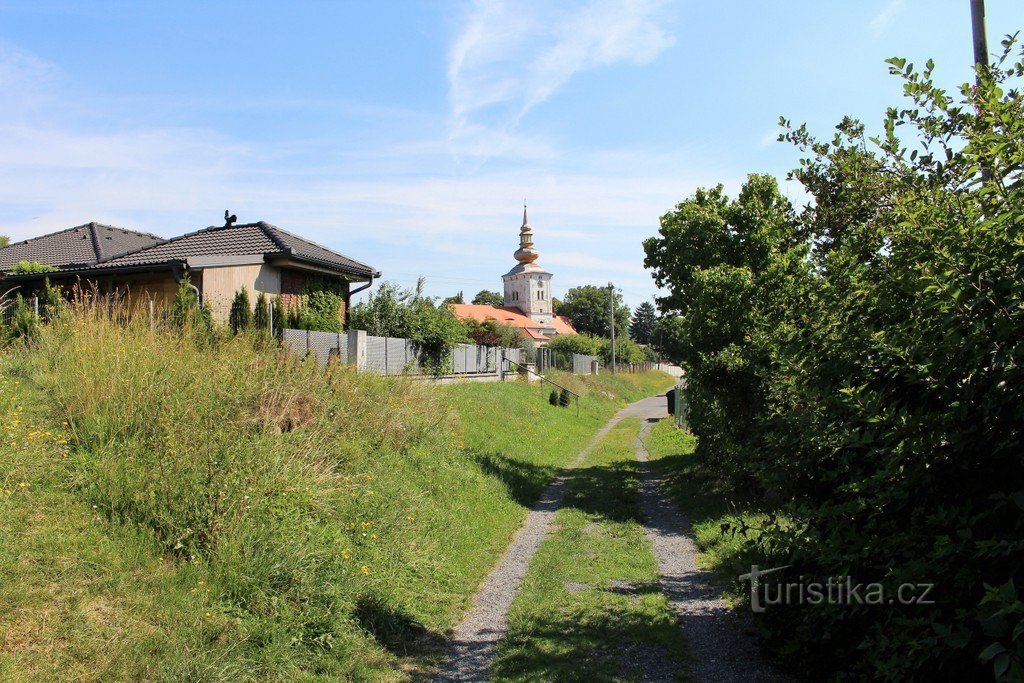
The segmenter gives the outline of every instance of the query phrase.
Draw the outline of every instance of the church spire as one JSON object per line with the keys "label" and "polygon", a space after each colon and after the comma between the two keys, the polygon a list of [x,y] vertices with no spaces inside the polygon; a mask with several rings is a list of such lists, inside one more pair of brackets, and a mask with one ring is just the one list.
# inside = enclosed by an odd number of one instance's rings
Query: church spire
{"label": "church spire", "polygon": [[524,198],[524,206],[523,223],[520,230],[520,247],[514,254],[514,258],[522,265],[530,264],[537,260],[538,256],[538,252],[533,248],[533,232],[528,220],[526,203]]}

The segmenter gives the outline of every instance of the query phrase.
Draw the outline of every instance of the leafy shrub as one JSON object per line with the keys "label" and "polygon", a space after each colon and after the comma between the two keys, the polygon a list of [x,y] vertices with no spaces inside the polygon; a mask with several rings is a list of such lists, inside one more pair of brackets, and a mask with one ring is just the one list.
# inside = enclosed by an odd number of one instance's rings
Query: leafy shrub
{"label": "leafy shrub", "polygon": [[880,582],[891,596],[902,583],[934,583],[934,605],[881,606],[775,605],[758,618],[771,648],[813,678],[840,674],[853,678],[974,680],[993,673],[998,677],[1020,676],[1024,664],[1019,587],[1024,585],[1024,379],[1019,366],[1024,319],[1017,314],[1024,285],[1020,227],[1024,221],[1024,103],[1014,86],[1024,71],[1024,51],[1010,64],[1014,45],[1007,40],[1002,61],[962,88],[958,101],[933,84],[931,61],[922,72],[898,59],[890,61],[892,73],[903,79],[909,106],[887,112],[882,137],[868,138],[861,123],[844,118],[835,137],[823,142],[784,121],[785,137],[807,156],[794,173],[815,200],[797,215],[769,176],[752,176],[733,201],[719,188],[699,191],[662,218],[660,236],[646,241],[647,264],[670,293],[660,303],[665,313],[676,314],[674,343],[687,370],[691,428],[698,437],[698,454],[735,485],[781,503],[787,524],[769,518],[751,548],[762,565],[793,565],[792,574],[819,578],[848,576],[861,583]]}
{"label": "leafy shrub", "polygon": [[549,403],[553,406],[557,406],[559,402],[559,393],[557,389],[552,389],[549,396]]}

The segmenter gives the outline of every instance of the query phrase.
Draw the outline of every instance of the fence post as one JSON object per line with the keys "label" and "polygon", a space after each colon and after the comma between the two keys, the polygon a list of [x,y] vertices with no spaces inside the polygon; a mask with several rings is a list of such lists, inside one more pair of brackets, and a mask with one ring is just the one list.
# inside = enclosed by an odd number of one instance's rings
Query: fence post
{"label": "fence post", "polygon": [[347,346],[347,363],[355,368],[358,373],[366,370],[367,352],[367,335],[366,331],[349,329],[348,333]]}
{"label": "fence post", "polygon": [[36,295],[33,299],[33,306],[34,314],[35,318],[39,319],[39,299]]}
{"label": "fence post", "polygon": [[388,351],[389,345],[389,339],[386,335],[384,338],[384,367],[385,371],[384,375],[386,376],[390,374],[389,361],[389,355]]}
{"label": "fence post", "polygon": [[150,332],[153,333],[155,326],[155,321],[154,300],[150,298],[148,302],[149,316],[149,322]]}
{"label": "fence post", "polygon": [[272,300],[268,299],[267,301],[269,333],[272,338],[274,335],[274,308]]}
{"label": "fence post", "polygon": [[305,337],[306,343],[305,355],[309,355],[311,348],[311,331],[307,328]]}

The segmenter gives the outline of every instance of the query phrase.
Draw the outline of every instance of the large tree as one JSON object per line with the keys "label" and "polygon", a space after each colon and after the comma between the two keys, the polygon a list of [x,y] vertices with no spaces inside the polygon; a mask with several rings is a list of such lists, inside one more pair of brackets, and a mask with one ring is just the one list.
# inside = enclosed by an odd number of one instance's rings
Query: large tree
{"label": "large tree", "polygon": [[478,292],[471,303],[475,305],[484,305],[501,306],[504,302],[503,296],[497,292],[485,289]]}
{"label": "large tree", "polygon": [[10,243],[10,239],[8,236],[4,235],[0,235],[0,248],[7,247]]}
{"label": "large tree", "polygon": [[629,333],[631,338],[638,343],[643,344],[649,344],[653,343],[655,330],[657,323],[657,316],[655,308],[653,304],[649,302],[643,302],[634,310],[632,320],[629,327]]}
{"label": "large tree", "polygon": [[719,188],[699,191],[662,219],[660,235],[646,242],[647,264],[670,294],[659,301],[664,313],[679,314],[671,329],[687,372],[691,427],[698,438],[696,459],[718,480],[741,484],[772,513],[757,520],[755,529],[725,525],[749,540],[736,565],[789,566],[788,577],[851,577],[856,583],[876,583],[890,599],[905,585],[935,585],[929,599],[869,609],[855,604],[780,604],[757,616],[769,646],[812,679],[1024,680],[1024,423],[1022,226],[1024,222],[1024,98],[1020,97],[1024,52],[1009,64],[1014,42],[1008,39],[1003,59],[954,94],[934,84],[931,61],[922,71],[894,58],[890,71],[903,80],[908,105],[888,109],[879,135],[871,138],[862,124],[847,117],[825,141],[783,120],[784,135],[804,156],[794,174],[814,200],[794,216],[771,178],[753,175],[734,201]]}
{"label": "large tree", "polygon": [[[606,337],[610,335],[609,317],[610,313],[608,288],[594,285],[585,285],[569,289],[555,312],[568,317],[577,332]],[[616,335],[626,335],[630,319],[630,309],[622,303],[622,295],[616,292],[614,297],[616,328]]]}

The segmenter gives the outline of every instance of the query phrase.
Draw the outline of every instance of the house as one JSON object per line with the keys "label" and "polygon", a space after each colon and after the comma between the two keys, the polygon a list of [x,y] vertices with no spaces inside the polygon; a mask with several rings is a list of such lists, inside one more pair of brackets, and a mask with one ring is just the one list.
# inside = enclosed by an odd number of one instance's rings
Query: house
{"label": "house", "polygon": [[502,277],[504,288],[504,300],[502,306],[464,304],[450,304],[451,310],[459,319],[481,323],[492,320],[498,323],[519,328],[530,338],[542,345],[558,334],[577,334],[567,317],[554,314],[552,306],[551,274],[536,263],[539,255],[534,246],[532,229],[524,204],[523,222],[521,227],[519,248],[513,254],[518,264]]}
{"label": "house", "polygon": [[[81,234],[98,235],[103,249],[94,248],[93,258],[87,258],[89,250],[74,240],[88,241],[76,232],[85,226],[0,248],[0,268],[6,269],[4,285],[22,285],[25,292],[39,286],[44,275],[56,284],[87,283],[104,293],[123,293],[133,300],[153,299],[159,304],[169,304],[186,275],[216,319],[226,321],[234,294],[244,287],[252,300],[261,292],[271,296],[280,295],[286,308],[298,307],[304,294],[320,289],[340,294],[343,302],[342,319],[347,314],[351,295],[370,286],[379,273],[375,268],[265,222],[238,224],[228,221],[224,227],[211,227],[166,240],[150,235],[148,242],[132,231],[93,224]],[[59,269],[45,274],[10,272],[10,268],[19,261],[36,261]],[[69,232],[76,237],[57,237]]]}
{"label": "house", "polygon": [[155,235],[92,222],[76,227],[14,243],[0,249],[0,271],[7,272],[21,262],[35,262],[58,268],[68,268],[94,265],[99,262],[161,243],[165,240]]}

